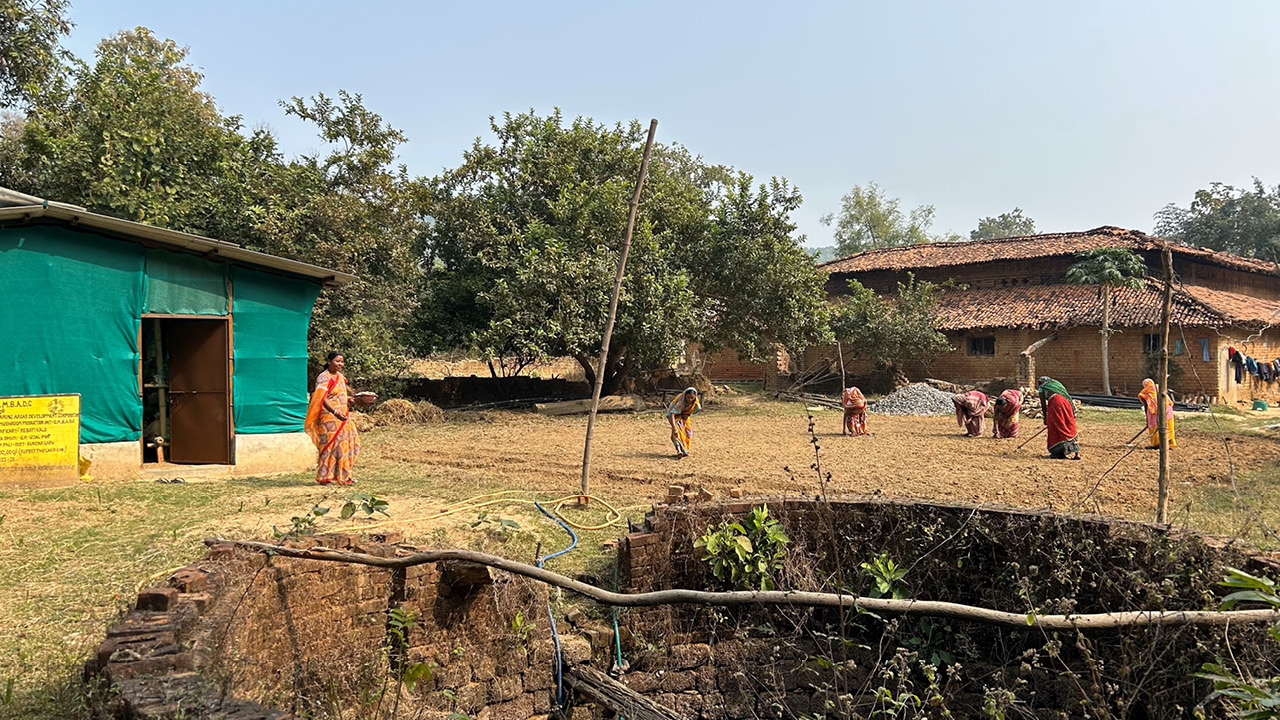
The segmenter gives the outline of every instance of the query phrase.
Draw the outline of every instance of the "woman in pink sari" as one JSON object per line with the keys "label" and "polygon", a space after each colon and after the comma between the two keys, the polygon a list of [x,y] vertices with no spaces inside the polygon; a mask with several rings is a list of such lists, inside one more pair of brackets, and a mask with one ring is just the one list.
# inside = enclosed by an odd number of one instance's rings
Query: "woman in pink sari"
{"label": "woman in pink sari", "polygon": [[844,410],[843,427],[842,434],[856,436],[868,435],[866,424],[866,399],[858,387],[847,387],[842,394],[842,402]]}
{"label": "woman in pink sari", "polygon": [[998,438],[1017,438],[1019,429],[1019,418],[1023,397],[1021,391],[1014,389],[1006,389],[995,401],[995,408],[993,414],[993,437]]}
{"label": "woman in pink sari", "polygon": [[319,450],[316,481],[321,484],[349,485],[355,482],[351,475],[352,468],[360,448],[358,433],[353,423],[349,422],[349,402],[347,382],[342,372],[345,366],[345,359],[340,353],[330,352],[326,359],[326,369],[317,378],[304,424],[304,428]]}
{"label": "woman in pink sari", "polygon": [[983,434],[984,417],[989,405],[988,396],[980,391],[974,390],[966,393],[956,394],[952,397],[955,408],[958,425],[966,429],[966,434],[971,437],[979,437]]}

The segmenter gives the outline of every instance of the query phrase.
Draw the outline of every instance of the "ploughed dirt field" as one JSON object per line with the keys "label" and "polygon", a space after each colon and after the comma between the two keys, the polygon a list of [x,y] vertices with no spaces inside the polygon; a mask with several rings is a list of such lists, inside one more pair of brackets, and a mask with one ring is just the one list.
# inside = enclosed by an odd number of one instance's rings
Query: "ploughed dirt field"
{"label": "ploughed dirt field", "polygon": [[[813,412],[822,473],[830,473],[830,492],[981,502],[1147,517],[1153,509],[1159,452],[1140,448],[1127,455],[1099,484],[1099,478],[1128,451],[1124,443],[1142,426],[1141,414],[1085,410],[1079,419],[1083,451],[1079,462],[1048,459],[1043,434],[1018,447],[1042,426],[1039,420],[1023,419],[1021,440],[964,437],[951,416],[905,417],[870,415],[871,437],[841,437],[838,411]],[[819,486],[806,408],[800,405],[741,401],[705,411],[694,418],[692,457],[674,460],[667,423],[660,414],[601,415],[596,427],[592,493],[632,501],[662,499],[670,482],[701,486],[718,496],[739,485],[749,494],[817,493]],[[578,488],[585,417],[549,418],[526,413],[455,413],[445,425],[378,429],[363,436],[362,465],[375,473],[383,464],[480,487],[504,487],[568,494]],[[1171,462],[1175,496],[1180,486],[1221,484],[1228,480],[1228,452],[1238,474],[1270,467],[1280,460],[1280,445],[1272,438],[1240,431],[1239,423],[1222,422],[1227,436],[1199,429],[1207,418],[1181,424]]]}

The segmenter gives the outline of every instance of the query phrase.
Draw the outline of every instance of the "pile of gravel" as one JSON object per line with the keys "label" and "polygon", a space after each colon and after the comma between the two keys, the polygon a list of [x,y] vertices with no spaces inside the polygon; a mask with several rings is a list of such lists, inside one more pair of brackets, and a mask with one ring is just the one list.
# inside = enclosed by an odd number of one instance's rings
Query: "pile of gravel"
{"label": "pile of gravel", "polygon": [[878,401],[868,406],[869,413],[889,415],[946,415],[954,413],[954,405],[951,394],[922,383],[916,383],[902,387]]}

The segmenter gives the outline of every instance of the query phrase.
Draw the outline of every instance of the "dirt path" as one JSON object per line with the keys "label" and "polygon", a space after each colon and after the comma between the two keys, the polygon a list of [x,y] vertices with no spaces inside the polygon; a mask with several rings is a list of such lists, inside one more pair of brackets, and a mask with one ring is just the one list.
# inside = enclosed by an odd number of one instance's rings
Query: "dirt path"
{"label": "dirt path", "polygon": [[[1137,428],[1108,418],[1080,417],[1083,459],[1077,462],[1048,460],[1042,435],[1018,450],[1019,441],[963,437],[951,417],[870,417],[871,437],[841,438],[837,412],[819,413],[816,427],[823,471],[831,473],[831,491],[1006,504],[1067,510],[1085,498],[1102,473],[1126,452],[1124,444]],[[807,420],[801,407],[775,406],[764,415],[709,411],[696,416],[692,457],[673,460],[665,422],[658,414],[600,417],[593,463],[597,493],[629,500],[661,498],[670,482],[693,483],[720,494],[741,484],[748,493],[815,493],[818,487]],[[474,481],[478,484],[574,493],[578,483],[585,418],[546,418],[529,414],[493,413],[477,416],[477,422],[382,430],[364,437],[367,459],[419,469],[424,474]],[[1141,517],[1152,512],[1158,453],[1140,448],[1124,459],[1080,509]],[[1180,428],[1172,465],[1175,487],[1223,481],[1227,474],[1227,454],[1219,435]],[[1280,450],[1274,440],[1237,435],[1228,437],[1237,471],[1254,469],[1280,461]],[[1023,421],[1023,438],[1040,429],[1038,420]]]}

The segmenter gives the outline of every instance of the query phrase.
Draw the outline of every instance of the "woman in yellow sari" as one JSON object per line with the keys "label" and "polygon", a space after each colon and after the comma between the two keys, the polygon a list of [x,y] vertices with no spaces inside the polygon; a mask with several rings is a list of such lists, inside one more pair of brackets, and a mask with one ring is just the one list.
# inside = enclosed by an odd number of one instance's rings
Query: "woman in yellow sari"
{"label": "woman in yellow sari", "polygon": [[701,407],[696,388],[689,387],[671,403],[666,414],[672,429],[671,438],[677,454],[677,460],[688,456],[691,445],[691,416],[699,411]]}
{"label": "woman in yellow sari", "polygon": [[345,359],[340,353],[330,352],[326,359],[326,369],[317,377],[304,425],[305,430],[312,439],[319,451],[316,481],[321,484],[349,485],[355,482],[351,475],[353,463],[359,452],[359,440],[357,431],[353,423],[349,422],[349,400],[347,382],[342,372],[345,366]]}
{"label": "woman in yellow sari", "polygon": [[[1159,448],[1158,418],[1161,414],[1157,401],[1158,388],[1154,381],[1148,378],[1143,380],[1143,388],[1138,397],[1142,401],[1146,414],[1149,448]],[[1168,440],[1170,449],[1175,447],[1173,404],[1166,393],[1164,400],[1164,419],[1167,423]]]}

